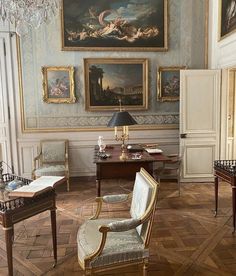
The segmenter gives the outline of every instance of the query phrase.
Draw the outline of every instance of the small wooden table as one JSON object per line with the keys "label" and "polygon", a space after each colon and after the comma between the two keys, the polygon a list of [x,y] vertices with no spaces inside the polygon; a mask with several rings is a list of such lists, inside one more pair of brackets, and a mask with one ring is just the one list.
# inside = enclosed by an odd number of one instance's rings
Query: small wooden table
{"label": "small wooden table", "polygon": [[230,184],[231,184],[232,190],[232,200],[233,220],[233,233],[235,232],[236,222],[236,160],[215,160],[214,162],[215,190],[215,216],[217,215],[218,207],[218,189],[219,179],[220,179]]}
{"label": "small wooden table", "polygon": [[[39,195],[31,198],[19,197],[11,199],[6,199],[0,200],[0,222],[5,232],[5,236],[7,257],[8,269],[8,274],[11,276],[13,275],[13,261],[12,246],[14,239],[14,224],[38,214],[48,210],[50,211],[51,219],[51,224],[53,244],[54,266],[56,265],[57,261],[57,246],[56,223],[56,203],[55,205],[56,194],[54,189],[46,191]],[[17,176],[9,174],[3,174],[3,179],[6,184],[10,181],[17,178],[19,180],[23,181],[27,186],[32,180],[27,179]],[[2,196],[4,196],[5,191],[1,189]]]}
{"label": "small wooden table", "polygon": [[99,150],[97,146],[95,147],[94,156],[94,162],[96,165],[96,177],[97,197],[101,196],[101,179],[134,179],[137,171],[139,171],[142,166],[145,169],[151,174],[153,173],[153,162],[164,162],[170,159],[161,154],[150,154],[145,151],[141,152],[142,156],[141,159],[132,159],[134,152],[127,152],[128,159],[124,160],[120,160],[121,150],[120,145],[112,145],[106,147],[106,153],[111,156],[105,159],[104,159],[99,156],[98,153]]}

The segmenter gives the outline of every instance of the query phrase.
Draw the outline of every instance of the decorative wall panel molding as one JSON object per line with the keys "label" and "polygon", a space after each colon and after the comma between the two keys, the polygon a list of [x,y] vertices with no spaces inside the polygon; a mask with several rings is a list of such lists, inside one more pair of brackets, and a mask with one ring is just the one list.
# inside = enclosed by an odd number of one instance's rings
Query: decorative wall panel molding
{"label": "decorative wall panel molding", "polygon": [[[103,135],[106,144],[114,144],[116,143],[113,137],[113,131],[111,132],[91,132],[83,137],[78,135],[77,133],[73,133],[69,135],[65,134],[60,136],[62,139],[66,137],[69,139],[69,167],[71,176],[95,176],[95,166],[93,163],[94,151],[94,147],[97,143],[98,135]],[[135,144],[144,143],[158,143],[159,147],[163,149],[166,154],[173,153],[177,153],[179,145],[178,136],[178,130],[151,130],[149,131],[130,131],[130,139],[127,143]],[[35,136],[31,138],[26,139],[22,138],[18,140],[18,144],[20,160],[20,175],[27,177],[31,177],[32,166],[33,162],[33,158],[38,154],[39,144],[41,139],[45,139],[45,137],[41,134],[36,138]],[[58,139],[58,134],[53,132],[47,139]]]}

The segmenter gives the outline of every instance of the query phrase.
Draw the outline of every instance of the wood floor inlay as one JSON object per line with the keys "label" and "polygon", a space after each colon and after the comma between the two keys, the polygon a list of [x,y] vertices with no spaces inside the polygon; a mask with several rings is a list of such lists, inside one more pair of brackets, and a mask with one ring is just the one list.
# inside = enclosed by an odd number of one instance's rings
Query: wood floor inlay
{"label": "wood floor inlay", "polygon": [[[153,228],[150,250],[150,263],[148,271],[149,276],[166,275],[236,275],[236,234],[232,235],[232,201],[230,184],[220,183],[219,192],[219,209],[218,216],[214,218],[214,187],[212,183],[181,184],[181,194],[179,198],[176,183],[166,182],[161,185]],[[14,276],[43,275],[78,276],[83,275],[77,261],[77,248],[76,239],[77,231],[82,222],[93,215],[96,205],[94,201],[96,193],[95,180],[86,181],[79,179],[71,179],[71,192],[66,192],[65,188],[59,188],[57,199],[57,226],[58,248],[58,265],[53,269],[53,258],[50,219],[48,211],[15,225],[15,238],[13,248],[13,254]],[[120,180],[114,181],[108,180],[103,182],[102,193],[106,194],[126,193],[132,190],[133,182]],[[129,204],[125,203],[117,205],[104,205],[102,217],[129,217]],[[7,268],[4,233],[0,226],[0,275],[7,275]],[[99,275],[134,276],[138,274],[138,267],[132,267],[125,270],[105,273]]]}

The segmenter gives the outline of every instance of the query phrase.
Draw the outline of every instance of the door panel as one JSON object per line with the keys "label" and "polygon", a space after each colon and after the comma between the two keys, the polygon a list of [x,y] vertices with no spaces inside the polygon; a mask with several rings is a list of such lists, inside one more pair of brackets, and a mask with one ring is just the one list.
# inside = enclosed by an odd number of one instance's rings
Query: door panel
{"label": "door panel", "polygon": [[[186,155],[186,163],[185,161],[186,166],[184,166],[185,175],[188,175],[188,177],[211,177],[213,173],[212,158],[214,156],[215,148],[215,144],[206,146],[205,144],[201,144],[199,143],[198,145],[194,144],[192,145],[188,143],[186,146],[186,151],[185,149]],[[197,160],[197,162],[192,162],[192,160]]]}
{"label": "door panel", "polygon": [[183,163],[182,178],[183,181],[209,181],[213,180],[213,163],[215,159],[219,158],[219,146],[220,114],[220,70],[183,70],[180,74],[181,81],[180,88],[180,133],[185,135],[186,138],[180,138],[180,148],[181,152],[184,152]]}
{"label": "door panel", "polygon": [[[8,87],[7,86],[6,66],[7,60],[6,62],[5,47],[5,39],[1,37],[0,38],[0,160],[4,160],[3,161],[11,166],[12,163],[11,158],[10,134],[9,120],[8,113],[8,95],[7,91]],[[4,171],[8,171],[8,168],[6,168],[4,163]]]}

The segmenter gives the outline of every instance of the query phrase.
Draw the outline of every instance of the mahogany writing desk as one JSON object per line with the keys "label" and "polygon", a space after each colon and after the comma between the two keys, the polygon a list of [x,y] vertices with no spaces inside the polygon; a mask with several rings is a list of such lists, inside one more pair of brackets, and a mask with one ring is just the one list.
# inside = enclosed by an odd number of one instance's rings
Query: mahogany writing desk
{"label": "mahogany writing desk", "polygon": [[103,159],[98,155],[98,149],[97,145],[95,148],[94,157],[94,162],[96,165],[96,175],[97,197],[101,196],[101,179],[135,179],[136,172],[138,172],[142,166],[145,169],[151,174],[153,173],[153,162],[162,162],[170,160],[161,154],[150,154],[145,151],[141,152],[142,156],[141,159],[132,159],[134,152],[127,152],[128,158],[125,160],[120,160],[121,150],[120,145],[112,145],[106,147],[106,154],[110,154],[110,157]]}
{"label": "mahogany writing desk", "polygon": [[[11,276],[13,275],[12,246],[14,239],[14,224],[38,214],[47,210],[51,211],[50,212],[51,218],[51,224],[53,244],[54,266],[56,265],[57,259],[57,247],[56,224],[56,203],[55,205],[56,194],[54,189],[46,191],[39,195],[34,197],[28,198],[22,197],[12,198],[8,198],[6,189],[2,188],[1,190],[0,211],[0,222],[5,232],[5,236],[7,257],[8,269],[8,274]],[[4,174],[2,175],[5,185],[10,181],[14,179],[21,180],[25,185],[29,184],[32,180],[27,179],[9,174]]]}
{"label": "mahogany writing desk", "polygon": [[215,185],[215,216],[217,215],[218,207],[218,187],[219,179],[220,179],[230,184],[231,184],[232,190],[232,199],[233,219],[233,232],[235,232],[236,222],[236,160],[216,160],[215,162],[214,160],[214,165]]}

